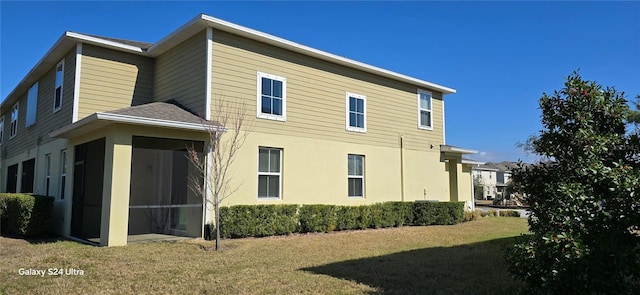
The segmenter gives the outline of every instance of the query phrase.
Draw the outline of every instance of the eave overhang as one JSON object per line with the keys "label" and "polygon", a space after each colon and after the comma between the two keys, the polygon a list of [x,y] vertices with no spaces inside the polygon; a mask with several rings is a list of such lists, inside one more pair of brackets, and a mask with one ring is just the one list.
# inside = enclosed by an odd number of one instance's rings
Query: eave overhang
{"label": "eave overhang", "polygon": [[95,113],[76,122],[49,133],[49,136],[53,138],[71,138],[76,137],[113,124],[122,124],[153,127],[174,129],[207,133],[211,130],[225,132],[227,129],[220,126],[211,126],[204,124],[197,124],[177,121],[163,120],[150,118],[98,112],[100,113]]}
{"label": "eave overhang", "polygon": [[341,65],[414,85],[418,87],[432,90],[446,94],[456,93],[455,89],[429,82],[363,63],[303,45],[278,37],[206,15],[200,14],[147,49],[131,45],[84,34],[66,31],[23,79],[3,101],[0,107],[0,113],[4,113],[19,99],[19,95],[23,94],[44,74],[53,67],[78,43],[83,43],[150,57],[156,57],[167,51],[200,32],[208,27],[224,31],[305,55]]}
{"label": "eave overhang", "polygon": [[449,145],[440,145],[440,148],[441,152],[451,154],[463,155],[464,154],[474,154],[478,153],[478,151]]}
{"label": "eave overhang", "polygon": [[472,159],[467,159],[463,158],[461,162],[462,164],[475,165],[484,165],[486,162],[471,160]]}

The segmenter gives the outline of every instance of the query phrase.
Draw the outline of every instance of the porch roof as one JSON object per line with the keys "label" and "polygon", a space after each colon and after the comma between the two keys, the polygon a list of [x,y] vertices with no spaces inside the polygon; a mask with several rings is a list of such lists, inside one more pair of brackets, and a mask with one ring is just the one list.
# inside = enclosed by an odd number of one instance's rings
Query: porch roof
{"label": "porch roof", "polygon": [[90,132],[112,124],[124,124],[164,128],[177,129],[191,131],[208,132],[212,127],[217,131],[227,131],[224,127],[220,126],[214,122],[209,122],[174,104],[162,102],[154,102],[152,103],[104,112],[97,112],[74,123],[49,133],[49,137],[64,138],[70,138]]}

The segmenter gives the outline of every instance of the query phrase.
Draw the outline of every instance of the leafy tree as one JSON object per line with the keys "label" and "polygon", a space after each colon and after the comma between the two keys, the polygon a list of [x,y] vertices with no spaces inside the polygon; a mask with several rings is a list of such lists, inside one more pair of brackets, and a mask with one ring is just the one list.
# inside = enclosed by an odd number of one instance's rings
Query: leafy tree
{"label": "leafy tree", "polygon": [[634,124],[640,124],[640,95],[638,95],[636,96],[636,100],[634,103],[636,110],[632,110],[627,119],[628,122]]}
{"label": "leafy tree", "polygon": [[521,166],[515,170],[513,179],[521,191],[526,192],[532,215],[529,219],[530,235],[525,237],[510,250],[506,257],[512,274],[525,282],[529,292],[537,294],[627,294],[640,292],[640,240],[639,236],[640,214],[640,142],[637,134],[627,134],[625,122],[630,113],[623,94],[612,88],[604,88],[595,82],[583,80],[575,71],[567,80],[562,89],[550,95],[544,94],[540,100],[543,130],[528,141],[530,149],[547,160],[528,167]]}

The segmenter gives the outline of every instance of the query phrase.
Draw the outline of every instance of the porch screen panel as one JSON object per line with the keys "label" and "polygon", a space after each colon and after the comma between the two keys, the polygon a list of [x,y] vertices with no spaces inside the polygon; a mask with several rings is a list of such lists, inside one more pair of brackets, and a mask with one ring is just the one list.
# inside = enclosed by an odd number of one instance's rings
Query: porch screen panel
{"label": "porch screen panel", "polygon": [[129,235],[146,234],[159,234],[195,237],[200,236],[202,228],[202,199],[189,188],[189,178],[200,177],[187,157],[187,148],[192,146],[202,152],[203,142],[133,136],[133,140],[129,224]]}

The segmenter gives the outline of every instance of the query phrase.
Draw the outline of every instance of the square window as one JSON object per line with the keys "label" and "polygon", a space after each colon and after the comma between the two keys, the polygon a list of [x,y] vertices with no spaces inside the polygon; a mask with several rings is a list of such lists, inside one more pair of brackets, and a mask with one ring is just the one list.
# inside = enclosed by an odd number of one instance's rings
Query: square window
{"label": "square window", "polygon": [[258,164],[258,198],[271,198],[276,199],[281,197],[281,157],[282,149],[268,148],[259,147]]}
{"label": "square window", "polygon": [[348,157],[348,197],[364,197],[364,155],[353,155],[349,154]]}
{"label": "square window", "polygon": [[282,121],[286,121],[286,78],[264,73],[258,72],[258,97],[257,117],[260,118]]}
{"label": "square window", "polygon": [[37,110],[38,90],[38,83],[36,82],[28,91],[27,103],[26,120],[26,127],[30,127],[32,125],[36,123]]}
{"label": "square window", "polygon": [[362,95],[355,94],[346,92],[346,130],[349,131],[362,132],[366,132],[366,97]]}
{"label": "square window", "polygon": [[60,110],[62,106],[63,94],[64,67],[64,59],[57,64],[56,69],[55,83],[54,98],[54,110],[52,111],[56,112]]}
{"label": "square window", "polygon": [[13,107],[11,113],[10,135],[10,138],[12,138],[16,136],[17,134],[18,125],[19,105],[17,102]]}
{"label": "square window", "polygon": [[427,129],[431,130],[433,128],[432,107],[432,94],[429,92],[421,90],[418,90],[418,127],[421,129]]}

